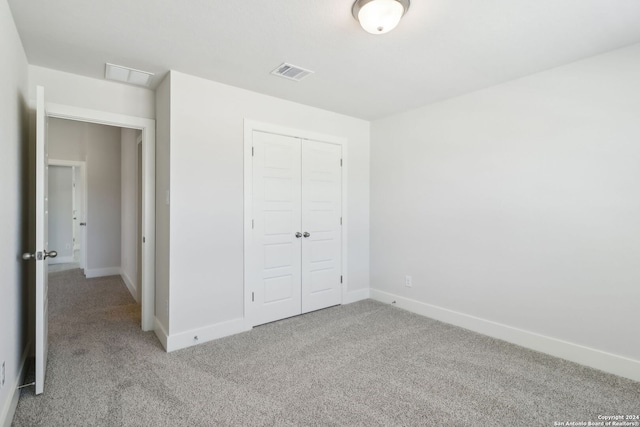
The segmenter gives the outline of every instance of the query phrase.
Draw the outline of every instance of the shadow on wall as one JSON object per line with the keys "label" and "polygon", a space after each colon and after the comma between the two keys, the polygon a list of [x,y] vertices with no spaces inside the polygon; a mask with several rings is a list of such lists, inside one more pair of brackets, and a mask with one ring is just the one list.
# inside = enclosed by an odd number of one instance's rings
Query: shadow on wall
{"label": "shadow on wall", "polygon": [[[35,208],[34,201],[35,187],[35,171],[34,167],[35,159],[35,140],[31,138],[32,123],[35,131],[35,112],[29,109],[27,101],[19,91],[17,95],[18,110],[20,114],[20,125],[21,129],[20,136],[20,157],[21,175],[19,192],[20,196],[20,222],[19,227],[22,238],[21,245],[21,250],[18,256],[21,263],[20,271],[22,288],[20,310],[21,327],[20,334],[23,340],[20,344],[23,349],[35,339],[35,323],[34,319],[35,313],[35,263],[23,261],[21,257],[22,253],[33,251],[35,242]],[[33,347],[29,350],[33,354]]]}

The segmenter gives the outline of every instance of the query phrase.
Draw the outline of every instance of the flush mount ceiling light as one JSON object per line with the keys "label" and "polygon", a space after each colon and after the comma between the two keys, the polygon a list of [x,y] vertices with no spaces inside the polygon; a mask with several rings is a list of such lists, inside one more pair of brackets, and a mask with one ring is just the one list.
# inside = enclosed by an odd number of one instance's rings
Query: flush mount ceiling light
{"label": "flush mount ceiling light", "polygon": [[154,74],[149,72],[134,69],[109,63],[106,63],[105,76],[106,79],[113,80],[140,86],[148,87]]}
{"label": "flush mount ceiling light", "polygon": [[388,32],[395,28],[398,24],[403,15],[407,12],[410,4],[410,0],[356,0],[352,8],[352,13],[355,19],[360,22],[363,29],[372,34],[383,34]]}

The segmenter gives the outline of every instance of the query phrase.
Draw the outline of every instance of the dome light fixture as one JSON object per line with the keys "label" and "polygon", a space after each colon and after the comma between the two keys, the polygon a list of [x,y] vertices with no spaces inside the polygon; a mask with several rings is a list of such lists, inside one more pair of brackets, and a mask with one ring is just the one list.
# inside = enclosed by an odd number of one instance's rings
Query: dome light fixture
{"label": "dome light fixture", "polygon": [[394,29],[398,24],[403,15],[406,13],[410,5],[410,0],[356,0],[352,8],[352,13],[354,17],[361,25],[364,30],[372,34],[384,34]]}

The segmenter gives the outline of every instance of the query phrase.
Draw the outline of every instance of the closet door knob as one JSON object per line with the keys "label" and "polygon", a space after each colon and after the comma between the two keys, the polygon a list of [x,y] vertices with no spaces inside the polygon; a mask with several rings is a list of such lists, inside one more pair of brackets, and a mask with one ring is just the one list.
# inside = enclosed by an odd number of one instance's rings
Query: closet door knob
{"label": "closet door knob", "polygon": [[306,232],[304,232],[303,237],[307,238],[310,237],[310,233]]}
{"label": "closet door knob", "polygon": [[295,235],[296,238],[301,238],[302,236],[303,235],[299,232],[296,232]]}

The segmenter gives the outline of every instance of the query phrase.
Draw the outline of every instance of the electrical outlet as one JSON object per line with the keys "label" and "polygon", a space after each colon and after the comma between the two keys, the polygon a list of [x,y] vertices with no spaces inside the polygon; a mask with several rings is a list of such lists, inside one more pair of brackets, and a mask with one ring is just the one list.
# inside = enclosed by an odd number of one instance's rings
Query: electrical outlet
{"label": "electrical outlet", "polygon": [[6,372],[5,365],[5,361],[3,361],[0,370],[0,388],[3,388],[5,384],[6,378]]}
{"label": "electrical outlet", "polygon": [[406,277],[405,275],[405,286],[408,287],[412,287],[412,276],[407,275]]}

